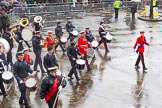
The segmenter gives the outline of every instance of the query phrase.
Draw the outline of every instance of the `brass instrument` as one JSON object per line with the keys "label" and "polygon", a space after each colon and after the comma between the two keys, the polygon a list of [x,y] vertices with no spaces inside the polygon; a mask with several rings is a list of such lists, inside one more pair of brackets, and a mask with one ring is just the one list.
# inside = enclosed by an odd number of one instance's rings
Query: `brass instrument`
{"label": "brass instrument", "polygon": [[26,27],[29,23],[28,19],[26,18],[21,18],[19,22],[22,27]]}
{"label": "brass instrument", "polygon": [[34,18],[34,22],[39,23],[42,21],[42,17],[40,16],[35,16]]}

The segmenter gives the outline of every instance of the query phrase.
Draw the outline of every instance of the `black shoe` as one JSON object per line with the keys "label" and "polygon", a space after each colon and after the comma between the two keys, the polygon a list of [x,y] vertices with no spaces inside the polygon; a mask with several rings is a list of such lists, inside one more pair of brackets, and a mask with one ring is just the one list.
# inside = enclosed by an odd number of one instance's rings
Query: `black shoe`
{"label": "black shoe", "polygon": [[77,81],[78,83],[80,80],[80,78],[78,78]]}
{"label": "black shoe", "polygon": [[137,69],[141,67],[137,65],[137,66],[134,67],[137,68]]}
{"label": "black shoe", "polygon": [[148,69],[147,68],[143,68],[144,71]]}
{"label": "black shoe", "polygon": [[25,108],[30,108],[32,106],[27,103],[25,103]]}
{"label": "black shoe", "polygon": [[71,79],[73,79],[73,77],[71,76],[67,76]]}
{"label": "black shoe", "polygon": [[19,104],[25,105],[23,104],[25,103],[21,100],[19,100]]}

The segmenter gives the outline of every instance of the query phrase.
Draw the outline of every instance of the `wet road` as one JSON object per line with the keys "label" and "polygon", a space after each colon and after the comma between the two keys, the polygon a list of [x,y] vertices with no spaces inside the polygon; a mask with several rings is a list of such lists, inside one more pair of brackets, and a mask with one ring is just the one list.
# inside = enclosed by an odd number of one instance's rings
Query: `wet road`
{"label": "wet road", "polygon": [[[78,27],[76,28],[84,31],[84,27],[89,25],[94,35],[98,35],[97,29],[98,31],[99,22],[104,19],[108,23],[111,28],[109,29],[107,28],[113,36],[112,42],[108,44],[110,51],[106,57],[104,54],[104,50],[102,45],[99,50],[95,52],[97,60],[92,64],[92,71],[86,71],[86,69],[79,73],[81,78],[80,84],[76,83],[76,79],[70,80],[67,79],[68,84],[66,88],[62,91],[59,97],[59,108],[116,108],[162,108],[162,103],[159,101],[162,100],[162,86],[160,82],[162,81],[162,72],[161,74],[162,67],[159,65],[162,64],[162,52],[160,51],[162,48],[161,36],[162,32],[162,28],[160,28],[161,22],[153,22],[155,23],[141,21],[136,19],[136,22],[126,21],[125,17],[125,13],[123,13],[119,16],[119,20],[115,20],[114,18],[108,19],[111,16],[92,13],[90,14],[84,13],[76,15],[81,18],[72,19],[73,24]],[[139,35],[139,31],[145,29],[146,40],[152,43],[150,47],[145,46],[145,64],[148,69],[146,74],[142,72],[142,69],[136,70],[134,66],[137,56],[137,55],[132,48],[134,44],[136,39]],[[18,102],[20,93],[17,87],[17,82],[15,81],[12,85],[9,91],[9,95],[4,99],[0,95],[0,99],[4,100],[0,104],[0,108],[24,108],[18,104]],[[46,102],[40,102],[39,97],[39,93],[40,89],[39,86],[37,92],[31,92],[29,97],[32,108],[47,108]],[[63,73],[67,75],[70,69],[70,65],[67,56],[63,55],[61,51],[57,51],[56,56],[59,60],[62,65],[61,70]],[[40,72],[35,77],[38,81],[40,85],[42,76]],[[34,58],[33,52],[29,54]],[[46,27],[45,30],[51,29],[55,29]],[[43,57],[46,53],[44,48]],[[16,50],[12,51],[16,53]],[[92,60],[89,58],[89,62]],[[15,53],[13,55],[15,58]],[[143,66],[140,64],[141,68]]]}

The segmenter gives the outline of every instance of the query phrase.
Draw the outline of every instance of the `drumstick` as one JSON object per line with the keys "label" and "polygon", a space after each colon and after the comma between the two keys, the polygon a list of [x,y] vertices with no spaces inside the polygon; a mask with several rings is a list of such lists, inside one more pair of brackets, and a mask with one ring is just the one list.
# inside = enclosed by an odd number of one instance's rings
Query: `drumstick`
{"label": "drumstick", "polygon": [[4,69],[4,71],[6,71],[3,61],[1,62]]}
{"label": "drumstick", "polygon": [[[56,97],[52,108],[54,108],[59,95],[60,91],[58,91]],[[64,76],[61,81],[61,85],[60,83],[61,86],[64,80]]]}

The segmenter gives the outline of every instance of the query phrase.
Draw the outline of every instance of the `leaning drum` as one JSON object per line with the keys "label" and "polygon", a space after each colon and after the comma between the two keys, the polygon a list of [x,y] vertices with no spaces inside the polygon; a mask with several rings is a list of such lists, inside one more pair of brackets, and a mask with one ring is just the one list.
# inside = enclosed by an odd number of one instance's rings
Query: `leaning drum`
{"label": "leaning drum", "polygon": [[112,39],[112,37],[109,32],[108,32],[105,37],[106,38],[106,42],[110,43]]}
{"label": "leaning drum", "polygon": [[6,53],[10,50],[10,46],[8,42],[8,41],[3,38],[0,38],[0,46],[3,46],[4,48],[4,53]]}
{"label": "leaning drum", "polygon": [[29,78],[25,81],[25,85],[29,90],[29,91],[33,92],[37,89],[38,85],[36,80],[33,78]]}
{"label": "leaning drum", "polygon": [[79,59],[76,61],[77,65],[77,69],[79,70],[83,70],[85,66],[85,60],[81,59]]}
{"label": "leaning drum", "polygon": [[30,41],[32,39],[33,35],[32,30],[27,28],[23,29],[21,34],[23,39],[26,41]]}
{"label": "leaning drum", "polygon": [[61,37],[61,39],[60,39],[63,44],[65,44],[67,42],[67,38],[65,37]]}
{"label": "leaning drum", "polygon": [[14,80],[13,75],[14,74],[8,71],[4,71],[6,72],[3,72],[2,77],[3,81],[5,84],[9,84]]}
{"label": "leaning drum", "polygon": [[95,48],[97,47],[99,43],[97,42],[99,41],[93,40],[91,43],[92,47]]}

